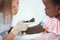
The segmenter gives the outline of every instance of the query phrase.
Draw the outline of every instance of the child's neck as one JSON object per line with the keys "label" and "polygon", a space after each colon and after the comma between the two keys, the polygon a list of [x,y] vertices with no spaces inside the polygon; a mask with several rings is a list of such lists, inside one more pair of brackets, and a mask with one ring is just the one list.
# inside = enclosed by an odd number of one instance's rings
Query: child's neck
{"label": "child's neck", "polygon": [[60,21],[60,17],[56,18]]}
{"label": "child's neck", "polygon": [[55,17],[60,21],[60,14]]}

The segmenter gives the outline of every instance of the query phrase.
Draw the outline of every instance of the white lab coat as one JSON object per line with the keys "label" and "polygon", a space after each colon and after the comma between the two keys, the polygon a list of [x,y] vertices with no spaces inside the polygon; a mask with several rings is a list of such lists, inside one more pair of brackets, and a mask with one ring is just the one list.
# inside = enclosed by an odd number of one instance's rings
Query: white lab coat
{"label": "white lab coat", "polygon": [[6,24],[4,24],[3,17],[3,13],[0,13],[0,40],[2,40],[4,36],[5,37],[7,35],[9,30],[11,26],[11,22],[10,21],[9,16],[6,16]]}

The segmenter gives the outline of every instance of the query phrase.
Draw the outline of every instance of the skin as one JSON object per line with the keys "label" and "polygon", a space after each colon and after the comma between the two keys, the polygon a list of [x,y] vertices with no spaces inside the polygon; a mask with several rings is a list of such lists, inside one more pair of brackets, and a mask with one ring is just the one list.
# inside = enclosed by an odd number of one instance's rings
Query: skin
{"label": "skin", "polygon": [[60,9],[59,10],[60,7],[55,5],[53,5],[55,4],[50,1],[52,0],[42,0],[45,6],[45,11],[47,16],[52,17],[54,17],[58,15],[60,13],[58,13]]}
{"label": "skin", "polygon": [[[57,17],[55,18],[60,19],[60,16],[58,16],[58,13],[60,9],[59,10],[60,6],[56,6],[49,0],[42,0],[46,8],[45,7],[46,15],[48,15],[50,17]],[[24,31],[28,34],[31,34],[40,33],[41,30],[41,32],[45,31],[39,24],[33,27],[28,28],[27,31]],[[12,39],[16,36],[11,32],[3,39],[6,40],[14,40]],[[17,12],[12,12],[15,13]],[[15,14],[14,13],[14,15],[15,15]],[[32,30],[32,31],[31,32],[31,30]]]}
{"label": "skin", "polygon": [[12,6],[12,10],[13,16],[17,14],[19,5],[19,0],[13,0]]}
{"label": "skin", "polygon": [[[52,17],[56,17],[59,21],[60,19],[60,15],[59,10],[60,12],[60,6],[59,5],[55,5],[55,4],[50,1],[52,0],[42,0],[45,6],[45,9],[46,15],[52,18]],[[27,31],[24,31],[28,34],[32,34],[39,33],[45,31],[39,24],[33,27],[28,28]]]}
{"label": "skin", "polygon": [[[12,10],[13,16],[17,14],[18,10],[19,5],[18,7],[19,4],[19,0],[13,0],[12,5]],[[15,36],[11,31],[7,36],[2,39],[5,40],[13,40],[13,39]]]}

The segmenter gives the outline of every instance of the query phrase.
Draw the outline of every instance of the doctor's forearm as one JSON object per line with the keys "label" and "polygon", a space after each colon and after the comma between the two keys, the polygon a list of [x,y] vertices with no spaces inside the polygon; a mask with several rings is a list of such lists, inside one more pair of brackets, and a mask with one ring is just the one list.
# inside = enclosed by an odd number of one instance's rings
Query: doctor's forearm
{"label": "doctor's forearm", "polygon": [[2,39],[6,40],[13,40],[15,36],[11,31],[7,36]]}

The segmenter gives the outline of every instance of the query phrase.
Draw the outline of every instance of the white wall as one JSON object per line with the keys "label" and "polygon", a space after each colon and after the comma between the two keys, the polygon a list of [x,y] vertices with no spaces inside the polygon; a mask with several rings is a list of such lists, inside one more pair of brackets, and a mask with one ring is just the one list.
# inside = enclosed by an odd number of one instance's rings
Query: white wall
{"label": "white wall", "polygon": [[42,2],[42,0],[19,0],[19,10],[17,15],[15,16],[14,16],[12,25],[15,25],[19,20],[23,19],[27,19],[28,20],[34,17],[35,19],[35,23],[33,24],[36,24],[41,20],[45,19],[47,17],[44,12],[44,6]]}

